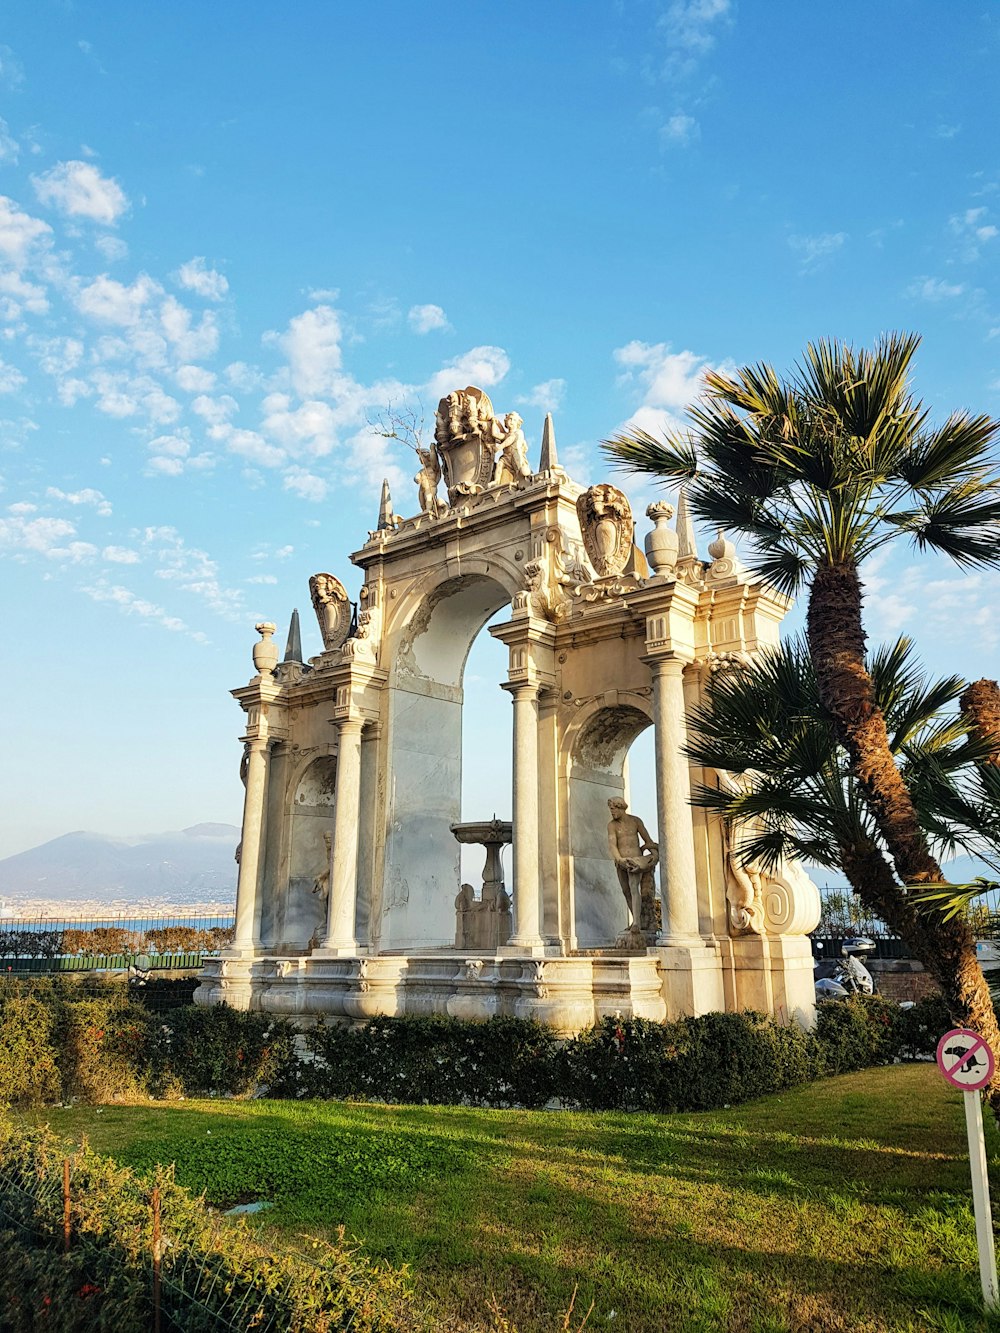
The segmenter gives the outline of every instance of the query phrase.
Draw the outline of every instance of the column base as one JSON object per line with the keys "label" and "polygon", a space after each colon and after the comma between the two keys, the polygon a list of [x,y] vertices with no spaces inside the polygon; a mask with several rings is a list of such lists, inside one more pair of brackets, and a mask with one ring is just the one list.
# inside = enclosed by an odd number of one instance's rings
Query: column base
{"label": "column base", "polygon": [[231,943],[220,951],[219,957],[223,959],[240,960],[254,959],[264,953],[263,944],[259,941],[252,941],[245,944]]}
{"label": "column base", "polygon": [[520,957],[535,957],[558,956],[559,950],[550,945],[540,937],[519,940],[516,936],[509,939],[506,944],[497,948],[496,955],[501,958]]}
{"label": "column base", "polygon": [[311,957],[316,958],[351,958],[364,956],[365,952],[355,940],[348,943],[333,945],[325,943],[321,946],[312,950]]}
{"label": "column base", "polygon": [[696,1016],[725,1009],[722,961],[718,950],[707,946],[701,938],[684,937],[684,943],[666,943],[648,950],[648,955],[658,957],[667,1019],[671,1021],[681,1017]]}

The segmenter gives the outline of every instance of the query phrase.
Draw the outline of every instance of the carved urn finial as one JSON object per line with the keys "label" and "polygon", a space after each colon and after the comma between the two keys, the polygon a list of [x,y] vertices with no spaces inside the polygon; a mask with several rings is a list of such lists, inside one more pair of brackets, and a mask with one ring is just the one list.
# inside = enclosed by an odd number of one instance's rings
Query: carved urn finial
{"label": "carved urn finial", "polygon": [[256,630],[261,636],[260,641],[253,646],[253,662],[256,669],[262,678],[270,678],[278,660],[278,646],[271,640],[277,626],[271,622],[260,622],[255,625]]}
{"label": "carved urn finial", "polygon": [[673,572],[677,560],[679,541],[677,533],[671,530],[668,525],[675,512],[673,505],[662,500],[650,504],[646,510],[646,514],[655,524],[654,528],[646,534],[644,542],[645,553],[650,566],[656,576],[664,576]]}

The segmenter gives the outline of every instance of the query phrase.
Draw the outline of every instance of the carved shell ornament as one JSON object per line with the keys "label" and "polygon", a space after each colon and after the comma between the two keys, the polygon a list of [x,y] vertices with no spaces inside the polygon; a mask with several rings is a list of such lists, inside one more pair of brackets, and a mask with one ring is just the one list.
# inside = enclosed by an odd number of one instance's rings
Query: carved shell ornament
{"label": "carved shell ornament", "polygon": [[336,576],[329,573],[317,573],[310,577],[309,586],[312,603],[316,614],[325,650],[330,651],[340,648],[349,636],[351,622],[351,604],[345,587]]}
{"label": "carved shell ornament", "polygon": [[611,484],[603,483],[591,487],[577,498],[577,509],[586,553],[599,577],[604,578],[622,573],[628,563],[632,549],[634,522],[629,501],[623,492]]}

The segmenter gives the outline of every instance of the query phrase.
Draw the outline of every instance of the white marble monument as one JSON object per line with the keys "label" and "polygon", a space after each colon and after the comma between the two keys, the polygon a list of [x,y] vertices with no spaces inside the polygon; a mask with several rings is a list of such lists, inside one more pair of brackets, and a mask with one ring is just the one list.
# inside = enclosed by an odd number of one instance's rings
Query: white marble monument
{"label": "white marble monument", "polygon": [[[685,759],[685,716],[712,672],[775,643],[789,600],[744,572],[722,533],[701,561],[682,494],[674,530],[670,505],[651,504],[646,560],[638,549],[627,496],[611,484],[577,487],[559,465],[551,417],[545,421],[539,470],[532,473],[518,415],[497,416],[486,393],[472,387],[449,394],[439,405],[433,448],[420,451],[415,516],[400,519],[384,486],[378,526],[350,559],[363,575],[354,617],[345,584],[328,572],[309,579],[324,651],[306,663],[278,661],[271,623],[260,625],[253,680],[233,692],[245,714],[243,774],[246,789],[234,942],[219,959],[207,961],[196,1000],[350,1022],[380,1014],[531,1015],[569,1034],[612,1012],[654,1018],[749,1007],[808,1024],[814,1012],[809,932],[819,917],[818,892],[799,866],[774,875],[737,864],[717,818],[688,804],[692,784],[713,779]],[[488,890],[512,898],[513,933],[476,908],[475,891],[461,884],[460,850],[463,671],[469,648],[482,626],[506,605],[510,618],[489,631],[509,649],[506,690],[513,710],[512,883]],[[627,828],[626,754],[636,735],[654,727],[657,830]]]}

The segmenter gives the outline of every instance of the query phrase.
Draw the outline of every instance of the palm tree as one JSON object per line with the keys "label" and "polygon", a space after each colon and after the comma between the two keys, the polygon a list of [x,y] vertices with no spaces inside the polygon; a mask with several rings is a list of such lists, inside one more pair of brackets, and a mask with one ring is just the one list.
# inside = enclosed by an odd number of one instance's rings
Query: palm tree
{"label": "palm tree", "polygon": [[[904,938],[943,991],[956,1022],[979,1030],[995,1050],[1000,1050],[1000,1032],[987,987],[969,944],[969,929],[964,917],[933,912],[899,883],[845,748],[838,743],[832,718],[820,702],[818,684],[807,643],[793,641],[743,667],[712,676],[704,703],[690,715],[688,755],[699,765],[736,778],[723,786],[704,786],[693,793],[694,803],[719,813],[730,830],[735,850],[744,862],[771,868],[784,858],[796,857],[842,871],[864,905]],[[874,701],[885,721],[891,751],[910,792],[923,835],[940,854],[1000,846],[996,811],[979,794],[975,780],[985,747],[975,738],[971,722],[962,713],[945,711],[957,700],[965,683],[957,676],[928,682],[915,664],[911,642],[902,638],[867,661]],[[1000,1115],[1000,1078],[990,1100]]]}
{"label": "palm tree", "polygon": [[919,340],[914,334],[884,336],[871,352],[828,340],[807,347],[804,363],[784,382],[768,364],[743,368],[734,374],[706,373],[706,396],[690,410],[693,432],[660,441],[638,428],[605,442],[607,453],[630,469],[685,483],[691,510],[705,521],[749,538],[753,570],[788,594],[808,585],[807,635],[820,693],[904,884],[941,883],[941,868],[929,852],[905,784],[894,760],[866,666],[860,563],[896,537],[907,534],[919,548],[942,551],[963,566],[1000,566],[1000,483],[991,454],[1000,422],[956,412],[937,430],[928,427],[928,413],[909,391],[908,372]]}
{"label": "palm tree", "polygon": [[[807,642],[820,700],[902,884],[916,889],[945,882],[939,862],[932,854],[903,772],[896,760],[866,662],[860,565],[896,537],[907,536],[919,548],[941,551],[965,567],[1000,565],[1000,484],[992,451],[1000,431],[1000,422],[958,411],[936,430],[929,425],[928,412],[910,391],[908,375],[919,340],[915,335],[890,334],[869,351],[828,340],[807,347],[803,363],[784,381],[769,364],[745,367],[732,374],[708,372],[705,396],[690,410],[691,432],[658,440],[639,428],[617,435],[603,446],[621,466],[685,484],[691,509],[703,520],[749,539],[752,570],[788,594],[808,587]],[[962,1012],[973,1013],[981,1006],[973,937],[966,927],[964,943],[954,955],[956,999]]]}

